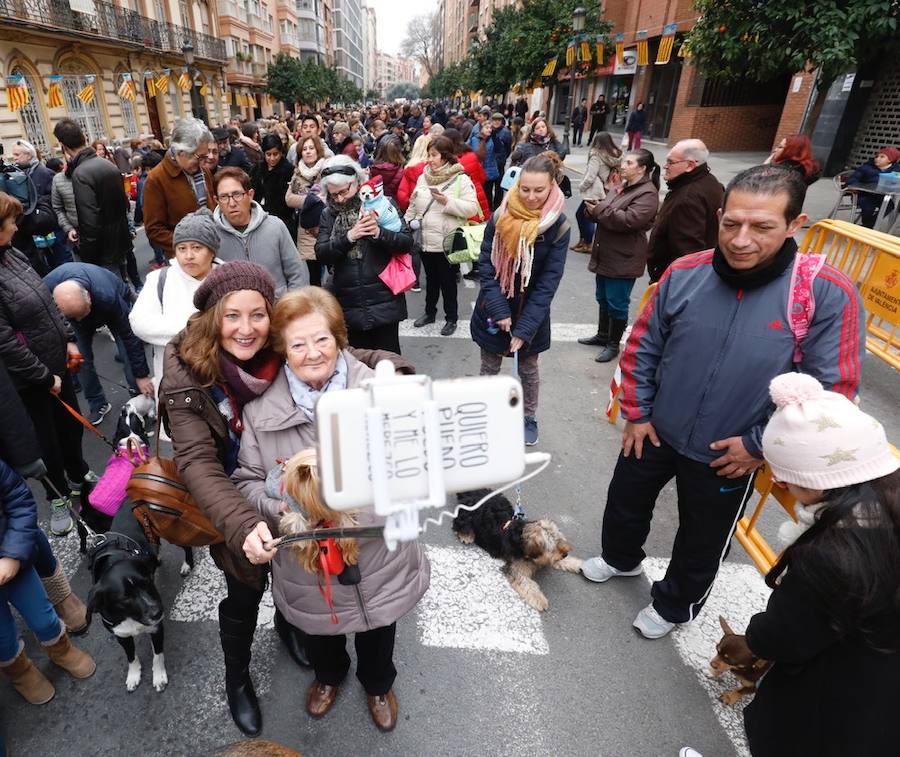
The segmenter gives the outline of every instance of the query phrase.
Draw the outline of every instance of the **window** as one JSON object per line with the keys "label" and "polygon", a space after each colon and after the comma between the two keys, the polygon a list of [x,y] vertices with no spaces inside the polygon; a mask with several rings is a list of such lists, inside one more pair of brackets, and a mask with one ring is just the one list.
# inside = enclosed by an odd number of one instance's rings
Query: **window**
{"label": "window", "polygon": [[167,17],[165,9],[165,3],[161,0],[154,0],[154,12],[156,21],[165,22],[167,21]]}
{"label": "window", "polygon": [[190,16],[189,17],[188,6],[186,0],[179,0],[179,6],[181,18],[181,24],[186,27],[191,27]]}
{"label": "window", "polygon": [[169,92],[170,102],[174,120],[183,117],[183,103],[180,89],[173,80],[176,76],[174,68],[169,83]]}
{"label": "window", "polygon": [[[126,139],[138,137],[140,133],[135,112],[135,103],[125,98],[119,97],[123,120],[123,124]],[[117,83],[117,89],[122,82],[122,78],[120,74]]]}
{"label": "window", "polygon": [[[37,100],[35,88],[32,81],[32,77],[25,71],[17,67],[10,71],[12,75],[25,75],[25,81],[30,97],[28,104],[18,111],[22,124],[24,137],[41,151],[42,155],[46,157],[52,153],[48,138],[48,131],[43,113]],[[42,91],[39,86],[38,91]]]}
{"label": "window", "polygon": [[103,118],[99,109],[99,100],[103,97],[102,82],[98,76],[94,83],[95,91],[93,100],[89,104],[85,104],[77,95],[87,85],[88,80],[84,70],[84,66],[73,61],[62,66],[61,71],[64,75],[61,83],[66,108],[70,117],[79,123],[89,142],[106,137]]}

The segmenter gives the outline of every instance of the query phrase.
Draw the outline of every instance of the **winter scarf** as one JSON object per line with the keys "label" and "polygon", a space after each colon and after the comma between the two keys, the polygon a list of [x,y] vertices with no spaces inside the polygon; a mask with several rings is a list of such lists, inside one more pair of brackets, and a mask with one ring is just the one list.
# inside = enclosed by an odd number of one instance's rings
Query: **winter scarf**
{"label": "winter scarf", "polygon": [[[362,203],[358,194],[339,204],[328,194],[326,201],[327,205],[334,219],[332,229],[331,239],[336,241],[347,235],[348,231],[358,222]],[[358,241],[353,243],[351,248],[347,254],[348,259],[356,260],[363,256]]]}
{"label": "winter scarf", "polygon": [[534,133],[530,135],[529,141],[535,144],[540,146],[545,147],[550,144],[550,136],[548,135],[541,136]]}
{"label": "winter scarf", "polygon": [[550,193],[542,208],[535,210],[528,209],[520,197],[517,184],[508,192],[495,216],[495,233],[492,247],[491,258],[502,293],[508,298],[515,296],[515,276],[520,273],[520,291],[524,292],[530,281],[534,256],[534,246],[537,236],[546,232],[558,219],[563,210],[565,198],[558,185],[553,183]]}
{"label": "winter scarf", "polygon": [[728,263],[719,247],[715,248],[713,259],[713,268],[716,274],[729,286],[735,289],[750,290],[763,286],[777,279],[788,267],[792,265],[798,249],[797,244],[792,238],[788,238],[776,254],[765,267],[746,270],[735,270]]}
{"label": "winter scarf", "polygon": [[446,163],[438,169],[433,169],[429,162],[424,169],[424,175],[427,185],[432,186],[437,186],[445,184],[459,174],[464,173],[464,169],[460,163]]}
{"label": "winter scarf", "polygon": [[282,362],[282,358],[271,349],[265,348],[250,360],[241,364],[222,350],[219,354],[219,364],[223,379],[219,386],[228,398],[228,412],[222,414],[227,417],[231,428],[240,435],[242,428],[242,410],[247,403],[262,395],[273,381]]}
{"label": "winter scarf", "polygon": [[315,404],[318,398],[326,392],[344,390],[347,386],[348,367],[344,354],[339,352],[334,373],[320,389],[314,389],[297,377],[288,365],[284,364],[284,371],[286,375],[290,392],[295,405],[300,409],[309,420],[313,420]]}
{"label": "winter scarf", "polygon": [[323,158],[318,160],[313,166],[308,166],[299,158],[291,184],[291,190],[296,194],[300,194],[305,191],[309,191],[318,181],[325,159]]}

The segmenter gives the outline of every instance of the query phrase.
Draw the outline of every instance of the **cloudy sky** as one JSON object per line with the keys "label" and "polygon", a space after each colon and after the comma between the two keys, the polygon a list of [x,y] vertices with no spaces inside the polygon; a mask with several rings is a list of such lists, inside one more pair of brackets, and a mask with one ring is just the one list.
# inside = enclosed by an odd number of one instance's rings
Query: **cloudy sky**
{"label": "cloudy sky", "polygon": [[391,54],[397,54],[401,43],[405,36],[408,22],[414,15],[420,15],[433,11],[436,6],[435,0],[419,0],[415,2],[400,0],[366,0],[367,4],[376,9],[378,45],[381,51]]}

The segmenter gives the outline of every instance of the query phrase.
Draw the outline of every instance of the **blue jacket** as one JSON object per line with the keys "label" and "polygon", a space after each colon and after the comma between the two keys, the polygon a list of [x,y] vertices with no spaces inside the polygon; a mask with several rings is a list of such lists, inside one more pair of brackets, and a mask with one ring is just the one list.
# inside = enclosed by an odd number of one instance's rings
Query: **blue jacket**
{"label": "blue jacket", "polygon": [[[678,258],[664,273],[655,292],[634,325],[619,365],[622,375],[621,409],[625,418],[633,423],[652,422],[658,434],[679,453],[693,460],[708,463],[722,454],[709,448],[711,442],[741,435],[747,451],[761,458],[761,434],[773,409],[767,389],[772,378],[793,369],[794,338],[786,314],[792,271],[792,266],[770,283],[750,291],[737,290],[725,283],[712,269],[713,250]],[[798,369],[817,378],[829,389],[853,398],[858,391],[861,364],[865,349],[865,313],[855,286],[839,271],[826,264],[814,281],[815,312],[802,348],[803,358]]]}
{"label": "blue jacket", "polygon": [[[496,270],[490,259],[495,230],[494,217],[487,222],[481,250],[478,269],[481,285],[470,323],[472,339],[483,349],[494,354],[505,354],[509,351],[510,335],[520,337],[524,342],[519,356],[526,357],[549,349],[551,333],[550,310],[552,301],[563,275],[570,235],[566,217],[562,215],[544,234],[538,236],[535,243],[531,278],[520,313],[519,276],[515,277],[517,296],[510,298],[504,297],[496,277]],[[496,322],[509,317],[513,318],[512,334],[502,331],[491,335],[487,330],[487,317]]]}
{"label": "blue jacket", "polygon": [[51,292],[59,284],[68,280],[75,280],[89,292],[92,303],[89,315],[80,321],[73,321],[72,326],[81,337],[90,338],[97,329],[105,325],[114,336],[119,336],[123,340],[134,376],[140,378],[149,376],[149,367],[145,355],[143,342],[133,333],[129,320],[129,315],[132,303],[130,290],[123,280],[107,269],[90,263],[65,263],[52,271],[42,279]]}
{"label": "blue jacket", "polygon": [[37,509],[35,501],[29,489],[22,478],[0,458],[0,557],[9,557],[27,564],[34,558],[38,528],[37,523]]}
{"label": "blue jacket", "polygon": [[[480,134],[473,130],[468,143],[479,157],[485,170],[488,180],[494,180],[500,178],[493,139],[491,138],[482,141]],[[483,159],[479,153],[481,144],[485,144],[485,151]]]}
{"label": "blue jacket", "polygon": [[500,175],[505,172],[505,165],[511,154],[512,150],[512,139],[510,130],[504,126],[499,129],[495,129],[492,134],[492,139],[495,157]]}

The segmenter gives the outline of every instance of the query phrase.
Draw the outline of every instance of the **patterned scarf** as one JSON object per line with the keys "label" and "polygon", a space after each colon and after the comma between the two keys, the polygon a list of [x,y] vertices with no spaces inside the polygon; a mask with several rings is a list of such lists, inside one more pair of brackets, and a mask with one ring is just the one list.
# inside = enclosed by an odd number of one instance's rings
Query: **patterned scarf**
{"label": "patterned scarf", "polygon": [[281,357],[269,348],[265,348],[249,361],[240,363],[223,351],[219,351],[219,365],[224,380],[218,385],[228,399],[227,413],[223,413],[228,420],[231,428],[239,434],[243,431],[242,416],[243,407],[249,402],[263,394],[273,381],[283,361]]}
{"label": "patterned scarf", "polygon": [[[326,202],[334,220],[330,240],[335,241],[342,239],[356,223],[359,219],[361,207],[361,200],[357,194],[342,203],[336,203],[328,192]],[[353,243],[347,255],[348,259],[361,259],[362,253],[358,241]]]}
{"label": "patterned scarf", "polygon": [[317,162],[311,166],[306,166],[301,157],[298,161],[291,184],[292,191],[297,194],[312,188],[312,185],[317,183],[325,160],[324,158],[317,160]]}
{"label": "patterned scarf", "polygon": [[547,146],[550,142],[550,135],[543,135],[543,136],[533,133],[530,136],[529,141],[537,145],[542,146]]}
{"label": "patterned scarf", "polygon": [[313,388],[297,377],[286,363],[284,369],[293,401],[309,420],[313,420],[315,404],[318,398],[326,392],[344,390],[347,386],[348,368],[344,353],[339,351],[334,372],[320,389]]}
{"label": "patterned scarf", "polygon": [[430,186],[438,186],[446,183],[458,175],[465,172],[462,165],[458,163],[446,163],[436,170],[431,167],[430,163],[427,163],[424,172],[425,181]]}
{"label": "patterned scarf", "polygon": [[508,192],[495,216],[495,233],[492,247],[491,258],[502,293],[508,298],[515,296],[515,276],[520,273],[520,291],[524,292],[530,281],[533,263],[535,241],[538,235],[546,232],[558,219],[563,209],[565,198],[557,184],[553,181],[550,193],[542,208],[532,211],[524,205],[516,185]]}

